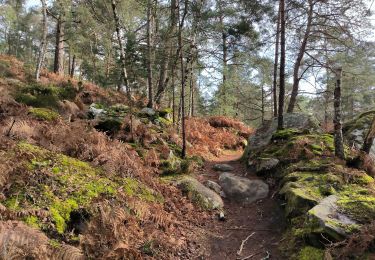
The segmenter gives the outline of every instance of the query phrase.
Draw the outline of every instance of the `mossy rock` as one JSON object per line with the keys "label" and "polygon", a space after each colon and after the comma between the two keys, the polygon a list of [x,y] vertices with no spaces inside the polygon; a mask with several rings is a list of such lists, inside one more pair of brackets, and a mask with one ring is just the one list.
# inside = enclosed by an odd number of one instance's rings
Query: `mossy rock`
{"label": "mossy rock", "polygon": [[124,178],[108,177],[100,168],[96,168],[85,162],[57,153],[52,152],[40,147],[23,142],[21,142],[17,147],[18,152],[24,153],[28,156],[22,164],[24,174],[18,177],[23,181],[28,180],[29,186],[20,181],[15,181],[14,184],[7,193],[7,198],[2,203],[9,209],[15,211],[47,209],[51,218],[46,219],[37,216],[30,218],[23,220],[30,225],[37,226],[46,231],[53,234],[62,234],[66,233],[72,212],[82,209],[91,212],[91,203],[100,197],[113,198],[121,189],[128,197],[136,197],[147,202],[158,203],[163,203],[163,197],[137,180],[130,178]]}
{"label": "mossy rock", "polygon": [[77,94],[77,91],[72,84],[68,83],[63,86],[45,85],[35,83],[25,87],[19,87],[15,94],[15,100],[18,102],[23,103],[29,106],[40,108],[45,108],[58,109],[58,105],[59,101],[64,100],[68,100],[73,101]]}
{"label": "mossy rock", "polygon": [[182,193],[186,196],[196,205],[204,209],[219,209],[223,208],[224,204],[220,196],[216,193],[210,189],[206,187],[197,180],[193,178],[189,177],[184,177],[177,181],[177,186],[181,189]]}
{"label": "mossy rock", "polygon": [[59,114],[56,112],[50,109],[46,108],[30,108],[29,111],[29,113],[35,117],[35,118],[47,121],[53,121],[59,118]]}
{"label": "mossy rock", "polygon": [[286,140],[292,137],[302,134],[303,132],[302,130],[298,129],[288,128],[290,129],[277,130],[272,136],[272,140]]}

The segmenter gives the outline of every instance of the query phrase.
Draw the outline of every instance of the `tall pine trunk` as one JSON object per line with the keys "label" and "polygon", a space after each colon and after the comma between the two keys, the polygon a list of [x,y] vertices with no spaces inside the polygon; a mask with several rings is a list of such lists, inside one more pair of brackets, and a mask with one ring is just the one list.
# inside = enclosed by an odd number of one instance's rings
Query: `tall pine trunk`
{"label": "tall pine trunk", "polygon": [[299,90],[299,85],[301,78],[301,76],[299,72],[302,64],[303,59],[306,49],[311,30],[312,25],[312,21],[314,9],[314,5],[313,0],[308,0],[309,3],[308,16],[306,28],[302,42],[299,51],[294,67],[293,74],[293,84],[291,96],[289,104],[287,111],[288,113],[292,113],[294,110]]}
{"label": "tall pine trunk", "polygon": [[280,43],[281,50],[280,57],[280,84],[279,99],[278,120],[278,129],[283,129],[284,125],[284,120],[283,116],[284,112],[285,87],[285,58],[286,53],[285,40],[285,31],[286,27],[285,12],[285,0],[280,0],[280,26],[281,30],[280,32],[281,36]]}
{"label": "tall pine trunk", "polygon": [[273,80],[273,110],[274,117],[277,117],[278,113],[277,100],[277,89],[278,69],[279,55],[280,35],[280,7],[281,1],[279,4],[279,8],[277,20],[276,42],[275,49],[274,71]]}
{"label": "tall pine trunk", "polygon": [[341,82],[342,70],[341,68],[336,70],[336,84],[334,92],[334,134],[335,154],[336,156],[341,159],[345,159],[345,157],[343,141],[342,124],[341,119],[342,115],[341,106]]}
{"label": "tall pine trunk", "polygon": [[41,0],[42,6],[43,20],[42,25],[43,23],[43,34],[39,52],[35,75],[36,80],[39,81],[40,75],[41,70],[44,62],[47,46],[47,34],[48,30],[47,21],[47,7],[46,0]]}

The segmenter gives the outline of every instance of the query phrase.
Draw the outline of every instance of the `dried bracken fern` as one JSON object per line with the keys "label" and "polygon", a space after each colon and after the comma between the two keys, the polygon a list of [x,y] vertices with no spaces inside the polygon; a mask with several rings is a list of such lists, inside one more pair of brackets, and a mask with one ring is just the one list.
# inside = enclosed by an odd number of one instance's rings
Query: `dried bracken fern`
{"label": "dried bracken fern", "polygon": [[37,230],[31,228],[27,226],[21,222],[13,221],[2,222],[0,224],[0,259],[26,259],[30,258],[35,259],[48,259],[48,250],[47,246],[48,242],[48,238],[44,234]]}

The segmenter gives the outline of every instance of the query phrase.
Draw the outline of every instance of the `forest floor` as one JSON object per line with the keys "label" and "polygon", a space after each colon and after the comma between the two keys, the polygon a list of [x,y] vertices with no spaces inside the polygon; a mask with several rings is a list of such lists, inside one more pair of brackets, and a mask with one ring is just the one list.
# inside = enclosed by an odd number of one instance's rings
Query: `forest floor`
{"label": "forest floor", "polygon": [[[240,259],[282,259],[278,249],[278,245],[282,238],[286,223],[283,212],[277,199],[274,195],[274,191],[271,187],[269,196],[265,199],[246,205],[236,202],[224,199],[224,203],[225,221],[220,221],[216,218],[209,226],[211,236],[209,248],[209,259],[213,260]],[[250,179],[260,179],[255,174],[249,171],[244,164],[240,162],[242,151],[227,152],[214,160],[206,162],[203,172],[200,175],[201,181],[210,180],[218,182],[220,172],[215,172],[212,168],[215,163],[228,164],[234,167],[233,174],[246,177]],[[238,254],[242,244],[242,252]]]}

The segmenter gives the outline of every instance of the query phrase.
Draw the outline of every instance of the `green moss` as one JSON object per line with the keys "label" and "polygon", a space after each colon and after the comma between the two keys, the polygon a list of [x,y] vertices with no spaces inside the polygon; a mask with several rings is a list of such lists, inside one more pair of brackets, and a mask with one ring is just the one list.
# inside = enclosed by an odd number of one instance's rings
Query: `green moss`
{"label": "green moss", "polygon": [[124,180],[124,184],[123,189],[126,194],[131,197],[136,196],[141,199],[150,202],[156,202],[161,203],[165,200],[164,199],[160,194],[158,194],[141,183],[135,179],[131,178],[125,178]]}
{"label": "green moss", "polygon": [[324,258],[324,250],[308,246],[309,247],[304,247],[300,252],[298,258],[300,260],[323,260]]}
{"label": "green moss", "polygon": [[350,216],[361,223],[368,223],[372,221],[375,217],[375,198],[373,189],[371,192],[368,188],[353,184],[354,185],[348,185],[344,186],[339,194],[339,199],[337,203],[341,210],[346,214]]}
{"label": "green moss", "polygon": [[41,227],[40,226],[40,222],[38,218],[39,217],[33,216],[29,216],[27,217],[26,217],[24,221],[25,221],[25,223],[32,227],[37,228]]}
{"label": "green moss", "polygon": [[15,210],[19,210],[20,208],[20,201],[18,197],[18,195],[14,195],[16,196],[10,198],[6,200],[5,200],[4,204],[8,209]]}
{"label": "green moss", "polygon": [[302,133],[302,131],[297,129],[292,128],[288,128],[290,129],[279,130],[275,133],[273,134],[272,139],[275,140],[286,140],[294,136],[298,135]]}
{"label": "green moss", "polygon": [[45,120],[47,121],[51,121],[56,120],[59,116],[59,114],[58,113],[47,108],[30,108],[29,111],[30,114],[39,119]]}
{"label": "green moss", "polygon": [[[23,142],[20,142],[16,148],[31,155],[32,159],[25,161],[24,165],[26,171],[30,171],[34,176],[38,176],[38,182],[31,187],[19,186],[13,186],[5,203],[8,208],[16,210],[43,208],[48,208],[54,225],[54,230],[60,234],[64,234],[69,221],[71,212],[80,208],[86,208],[90,211],[90,205],[93,200],[101,196],[111,197],[116,195],[119,189],[123,189],[128,196],[137,197],[148,202],[163,203],[163,198],[161,195],[134,179],[130,178],[118,178],[116,177],[108,178],[101,169],[93,167],[88,163],[69,157],[62,154],[54,153],[40,147]],[[33,194],[32,197],[25,194]],[[40,177],[41,173],[46,175]]]}

